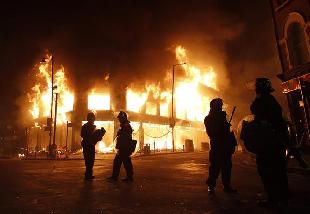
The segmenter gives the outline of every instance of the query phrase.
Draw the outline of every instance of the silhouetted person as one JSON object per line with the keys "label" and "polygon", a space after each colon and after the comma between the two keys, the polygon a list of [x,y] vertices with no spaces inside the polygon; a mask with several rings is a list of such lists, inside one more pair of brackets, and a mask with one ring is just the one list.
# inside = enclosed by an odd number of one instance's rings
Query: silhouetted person
{"label": "silhouetted person", "polygon": [[224,185],[223,191],[227,193],[237,193],[237,191],[231,187],[231,177],[232,163],[231,159],[233,154],[235,150],[236,142],[234,135],[230,130],[230,125],[227,121],[226,116],[226,112],[222,110],[223,103],[221,98],[215,98],[210,103],[210,113],[205,117],[204,122],[206,129],[206,131],[210,139],[210,143],[211,147],[209,154],[209,164],[210,162],[209,171],[209,176],[206,182],[208,186],[208,192],[210,195],[214,193],[214,191],[216,184],[216,180],[221,172],[222,181],[223,187]]}
{"label": "silhouetted person", "polygon": [[116,145],[117,153],[114,159],[113,166],[113,171],[112,176],[108,178],[109,180],[113,181],[117,181],[119,176],[121,165],[124,164],[124,167],[126,171],[127,177],[121,180],[124,182],[132,182],[133,180],[133,168],[131,160],[131,155],[133,151],[133,149],[132,134],[133,130],[130,124],[130,121],[128,121],[126,112],[120,111],[117,117],[120,123],[120,127],[117,133],[117,140]]}
{"label": "silhouetted person", "polygon": [[282,108],[276,100],[271,94],[274,90],[269,79],[265,78],[257,78],[255,83],[256,89],[256,97],[250,108],[254,116],[254,120],[261,126],[269,127],[267,130],[273,131],[274,135],[270,134],[271,138],[261,140],[269,143],[260,142],[263,148],[256,152],[256,156],[257,168],[268,197],[267,200],[259,200],[258,205],[265,207],[270,207],[282,204],[286,204],[288,199],[288,187],[286,163],[286,155],[285,157],[286,146],[288,142],[288,137],[287,128],[282,116]]}
{"label": "silhouetted person", "polygon": [[105,133],[106,132],[104,128],[103,128],[96,130],[96,126],[94,125],[95,119],[95,114],[91,112],[92,113],[88,113],[87,118],[88,122],[83,125],[81,131],[81,136],[83,139],[81,143],[81,144],[83,148],[83,152],[85,163],[86,168],[85,173],[85,180],[94,179],[93,173],[93,169],[95,157],[95,146],[97,142],[101,140]]}

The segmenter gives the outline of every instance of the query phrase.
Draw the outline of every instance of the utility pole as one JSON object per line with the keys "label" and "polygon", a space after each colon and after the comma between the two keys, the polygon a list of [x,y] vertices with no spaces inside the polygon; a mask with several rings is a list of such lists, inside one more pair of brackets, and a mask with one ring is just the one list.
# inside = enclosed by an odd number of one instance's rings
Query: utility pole
{"label": "utility pole", "polygon": [[[51,157],[52,147],[52,132],[53,114],[53,106],[54,94],[53,96],[54,90],[54,57],[52,54],[50,58],[51,62],[51,97],[50,114],[50,118],[47,118],[47,125],[49,133],[49,140],[48,153],[48,157]],[[44,57],[41,61],[41,63],[49,63],[48,58]]]}
{"label": "utility pole", "polygon": [[174,153],[175,150],[174,134],[175,119],[174,116],[174,80],[175,74],[174,69],[175,65],[173,65],[172,80],[172,100],[171,104],[172,102],[171,109],[171,120],[172,136],[172,147]]}
{"label": "utility pole", "polygon": [[66,150],[65,151],[67,156],[67,152],[68,148],[67,150],[68,144],[68,131],[69,123],[67,120],[66,133]]}
{"label": "utility pole", "polygon": [[53,102],[54,96],[53,98],[54,84],[54,58],[52,54],[51,59],[51,85],[52,83],[51,88],[51,98],[50,115],[51,120],[50,123],[51,126],[50,127],[49,138],[50,136],[49,141],[49,145],[51,145],[52,139],[52,129],[53,113]]}
{"label": "utility pole", "polygon": [[175,142],[174,137],[175,139],[174,132],[175,123],[175,119],[174,112],[175,114],[174,107],[174,101],[175,85],[174,87],[175,81],[175,66],[181,65],[185,65],[187,63],[181,63],[179,64],[174,64],[172,67],[172,96],[171,105],[172,103],[171,108],[171,120],[172,136],[172,143],[173,153],[175,150]]}
{"label": "utility pole", "polygon": [[53,127],[54,130],[52,131],[54,132],[53,135],[53,142],[52,147],[51,151],[52,149],[53,158],[56,158],[57,150],[57,146],[55,142],[56,140],[56,136],[57,120],[57,111],[58,95],[60,94],[56,93],[55,106],[54,124]]}

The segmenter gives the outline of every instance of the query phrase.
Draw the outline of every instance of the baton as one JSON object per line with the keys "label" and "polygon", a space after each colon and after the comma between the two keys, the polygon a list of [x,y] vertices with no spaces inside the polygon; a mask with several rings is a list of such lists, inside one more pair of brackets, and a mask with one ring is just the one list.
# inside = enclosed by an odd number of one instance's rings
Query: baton
{"label": "baton", "polygon": [[236,106],[234,106],[231,117],[230,118],[229,123],[231,123],[232,119],[236,109]]}

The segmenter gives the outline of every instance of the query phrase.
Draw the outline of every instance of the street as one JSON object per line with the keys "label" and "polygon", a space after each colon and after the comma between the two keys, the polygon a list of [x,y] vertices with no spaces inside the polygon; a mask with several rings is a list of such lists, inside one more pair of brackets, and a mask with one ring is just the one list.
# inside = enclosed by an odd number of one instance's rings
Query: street
{"label": "street", "polygon": [[[234,156],[232,181],[233,186],[239,190],[239,195],[231,195],[223,193],[219,178],[215,196],[208,196],[205,181],[208,170],[207,153],[184,153],[182,154],[173,154],[137,157],[133,159],[135,174],[133,183],[124,183],[120,182],[112,183],[105,180],[111,173],[113,157],[109,154],[102,160],[96,160],[94,170],[95,179],[91,181],[83,181],[84,165],[83,160],[0,160],[0,168],[1,198],[0,213],[250,213],[273,213],[274,211],[257,207],[256,202],[257,198],[263,194],[263,189],[255,167],[255,161],[247,154],[239,153]],[[289,180],[292,196],[289,204],[288,213],[310,213],[310,175],[305,173],[292,163],[289,172]],[[121,177],[125,176],[123,167]]]}

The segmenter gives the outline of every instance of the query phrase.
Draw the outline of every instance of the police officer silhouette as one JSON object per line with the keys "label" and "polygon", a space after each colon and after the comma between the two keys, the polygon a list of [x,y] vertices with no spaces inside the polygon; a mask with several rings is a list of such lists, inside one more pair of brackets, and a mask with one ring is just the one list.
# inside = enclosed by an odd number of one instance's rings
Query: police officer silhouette
{"label": "police officer silhouette", "polygon": [[257,168],[266,192],[267,194],[267,200],[259,200],[258,204],[263,207],[269,207],[276,206],[280,204],[287,204],[288,196],[288,184],[286,164],[286,146],[289,140],[288,136],[287,127],[282,116],[282,109],[278,102],[271,94],[275,90],[272,88],[271,81],[267,78],[257,78],[255,83],[256,91],[256,96],[250,108],[256,122],[262,126],[268,126],[272,133],[276,133],[276,138],[272,135],[266,139],[261,140],[269,143],[260,142],[260,144],[264,146],[256,154],[256,158]]}
{"label": "police officer silhouette", "polygon": [[126,112],[120,111],[117,117],[120,123],[120,127],[117,133],[116,145],[117,153],[114,159],[112,176],[108,178],[111,181],[117,181],[120,173],[120,169],[122,164],[123,164],[127,174],[126,178],[122,179],[123,182],[132,182],[133,180],[133,166],[132,164],[130,155],[132,154],[132,145],[132,134],[133,130],[130,124],[130,121],[128,121]]}
{"label": "police officer silhouette", "polygon": [[209,164],[210,162],[209,171],[209,176],[206,182],[208,186],[208,192],[210,195],[214,194],[214,190],[216,185],[216,180],[221,172],[222,181],[223,187],[224,185],[223,191],[227,193],[232,193],[236,194],[237,190],[233,189],[231,185],[231,177],[232,163],[231,159],[233,154],[235,150],[236,142],[235,138],[233,134],[230,130],[230,125],[227,121],[226,116],[226,112],[222,110],[223,102],[221,98],[215,98],[210,103],[210,110],[209,114],[205,117],[204,122],[206,129],[206,131],[210,139],[210,143],[211,147],[209,154]]}
{"label": "police officer silhouette", "polygon": [[93,169],[95,158],[95,146],[97,142],[101,140],[105,133],[106,132],[104,128],[103,128],[96,130],[96,126],[94,124],[96,118],[94,113],[91,112],[87,114],[87,123],[84,124],[81,129],[81,136],[83,139],[81,143],[83,150],[83,154],[85,162],[86,169],[85,172],[85,178],[86,180],[90,180],[95,178],[93,175]]}

